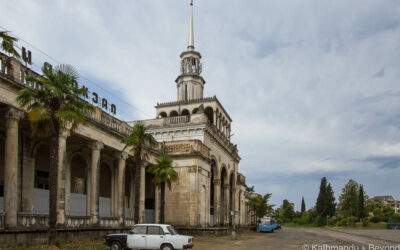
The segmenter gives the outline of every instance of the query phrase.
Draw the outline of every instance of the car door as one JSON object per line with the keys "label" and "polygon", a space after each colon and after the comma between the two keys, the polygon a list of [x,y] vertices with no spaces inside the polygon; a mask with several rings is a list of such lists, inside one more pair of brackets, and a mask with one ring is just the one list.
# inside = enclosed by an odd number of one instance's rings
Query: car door
{"label": "car door", "polygon": [[160,226],[149,226],[147,227],[146,244],[146,248],[149,249],[159,249],[160,246],[163,241],[164,243],[165,237],[165,236],[164,232]]}
{"label": "car door", "polygon": [[139,225],[133,227],[127,237],[127,244],[128,248],[146,248],[146,235],[147,227],[145,226],[139,226]]}

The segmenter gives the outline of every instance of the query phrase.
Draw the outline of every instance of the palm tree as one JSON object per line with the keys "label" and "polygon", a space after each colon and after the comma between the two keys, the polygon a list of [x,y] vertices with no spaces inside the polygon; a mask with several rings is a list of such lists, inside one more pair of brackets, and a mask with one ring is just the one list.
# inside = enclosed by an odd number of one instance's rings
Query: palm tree
{"label": "palm tree", "polygon": [[20,58],[20,56],[18,52],[15,49],[13,44],[18,41],[18,39],[10,35],[7,34],[10,32],[6,31],[0,31],[0,38],[2,38],[1,49],[2,49],[6,52],[11,54],[18,58]]}
{"label": "palm tree", "polygon": [[152,135],[147,133],[147,127],[143,123],[139,122],[133,126],[131,134],[123,139],[122,142],[125,143],[125,147],[132,147],[131,150],[134,154],[135,170],[135,181],[134,179],[135,185],[135,210],[134,219],[137,223],[139,220],[139,214],[140,192],[140,185],[141,181],[140,172],[141,164],[143,159],[142,152],[145,145],[153,146],[157,145],[157,142]]}
{"label": "palm tree", "polygon": [[255,226],[256,224],[257,218],[257,214],[256,214],[261,202],[259,197],[255,196],[257,197],[251,197],[247,203],[250,208],[251,218],[253,218],[253,222]]}
{"label": "palm tree", "polygon": [[79,98],[87,95],[87,89],[78,87],[77,83],[78,75],[71,65],[59,65],[53,70],[44,67],[42,68],[43,76],[38,77],[34,76],[26,76],[26,80],[40,87],[32,91],[26,88],[19,91],[16,99],[20,106],[28,111],[28,116],[31,126],[33,135],[39,137],[48,139],[50,146],[50,155],[49,184],[50,188],[49,211],[49,244],[54,244],[56,239],[57,204],[57,189],[58,181],[57,174],[60,167],[58,164],[59,141],[60,133],[66,130],[69,126],[72,133],[80,123],[85,123],[85,115],[94,111],[95,107]]}
{"label": "palm tree", "polygon": [[156,164],[150,167],[147,171],[153,175],[152,182],[157,185],[161,189],[161,193],[160,222],[164,224],[165,212],[165,185],[168,185],[169,190],[171,190],[171,184],[176,181],[178,177],[178,173],[173,169],[172,164],[172,160],[171,156],[164,155],[156,159]]}

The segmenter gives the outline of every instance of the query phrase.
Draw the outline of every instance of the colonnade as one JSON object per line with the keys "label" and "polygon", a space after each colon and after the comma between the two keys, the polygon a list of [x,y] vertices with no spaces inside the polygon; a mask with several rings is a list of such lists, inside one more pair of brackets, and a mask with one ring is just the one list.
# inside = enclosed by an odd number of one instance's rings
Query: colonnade
{"label": "colonnade", "polygon": [[[33,209],[35,169],[34,163],[24,165],[21,161],[20,149],[19,126],[20,122],[24,116],[24,112],[16,108],[9,106],[0,111],[4,114],[5,122],[4,163],[4,206],[5,228],[16,228],[18,225],[18,213],[32,213]],[[67,216],[69,215],[69,203],[70,171],[68,164],[67,153],[67,139],[71,134],[67,131],[63,131],[58,138],[57,199],[57,225],[65,225]],[[100,141],[93,141],[89,143],[90,153],[90,163],[88,167],[87,189],[86,196],[87,201],[86,206],[86,216],[90,216],[92,225],[99,224],[100,168],[102,150],[104,149],[104,144]],[[123,223],[124,217],[125,183],[125,178],[131,178],[131,176],[125,177],[126,161],[128,157],[128,152],[119,152],[115,152],[113,156],[117,161],[114,177],[115,190],[111,204],[114,217],[118,217],[120,224]],[[135,222],[144,222],[145,216],[145,162],[140,167],[140,175],[139,196],[138,217]],[[156,207],[159,206],[159,200],[155,199]],[[158,220],[158,211],[154,217]],[[19,175],[22,175],[22,180],[19,181]],[[134,196],[134,190],[129,194]],[[130,212],[131,217],[135,212]],[[134,200],[129,196],[129,200]]]}

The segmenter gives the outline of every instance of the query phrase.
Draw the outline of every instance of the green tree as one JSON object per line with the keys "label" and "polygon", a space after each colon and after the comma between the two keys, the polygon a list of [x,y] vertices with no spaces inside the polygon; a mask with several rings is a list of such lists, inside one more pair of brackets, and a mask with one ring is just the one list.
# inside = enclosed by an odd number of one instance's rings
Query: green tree
{"label": "green tree", "polygon": [[251,194],[255,192],[254,185],[250,187],[249,187],[246,185],[245,191],[250,194]]}
{"label": "green tree", "polygon": [[13,55],[18,58],[20,58],[20,57],[19,53],[15,50],[14,46],[14,42],[17,42],[18,40],[18,39],[8,34],[10,32],[6,31],[0,31],[0,38],[2,38],[1,47],[2,50]]}
{"label": "green tree", "polygon": [[305,204],[304,197],[302,197],[301,208],[301,215],[303,215],[306,210],[306,208]]}
{"label": "green tree", "polygon": [[327,215],[331,217],[335,215],[336,211],[336,206],[334,193],[333,191],[330,183],[328,183],[327,190]]}
{"label": "green tree", "polygon": [[171,184],[176,181],[178,177],[178,173],[173,169],[172,164],[173,161],[171,157],[165,155],[155,159],[156,163],[147,170],[147,171],[153,175],[152,182],[158,186],[161,190],[160,222],[164,224],[165,216],[165,187],[167,184],[170,191],[171,189]]}
{"label": "green tree", "polygon": [[328,200],[327,181],[326,177],[323,177],[321,180],[319,192],[316,204],[316,207],[317,215],[322,217],[325,218],[328,214],[328,209],[329,211],[328,205],[329,201]]}
{"label": "green tree", "polygon": [[363,185],[360,185],[359,189],[358,204],[358,218],[361,219],[365,217],[365,193],[363,189]]}
{"label": "green tree", "polygon": [[135,181],[135,210],[134,219],[137,223],[139,220],[139,215],[140,193],[140,187],[141,179],[140,170],[142,163],[144,159],[143,150],[146,145],[151,147],[157,145],[156,141],[152,135],[147,133],[147,127],[143,123],[139,122],[133,125],[130,135],[122,139],[122,141],[125,145],[124,149],[131,146],[131,150],[134,154],[135,169],[136,173],[134,183]]}
{"label": "green tree", "polygon": [[260,198],[256,196],[250,198],[247,204],[249,207],[250,208],[249,211],[251,214],[252,222],[255,226],[257,219],[257,209],[260,205]]}
{"label": "green tree", "polygon": [[50,191],[49,200],[49,243],[54,244],[56,240],[57,202],[57,191],[59,164],[59,138],[61,133],[69,128],[70,132],[74,132],[78,125],[86,122],[85,115],[93,112],[95,107],[79,98],[87,95],[87,89],[81,88],[77,85],[78,75],[74,68],[69,65],[59,65],[53,70],[42,68],[43,76],[39,77],[31,76],[27,76],[26,80],[40,87],[34,90],[31,90],[26,88],[19,91],[16,99],[20,106],[28,111],[28,116],[31,126],[33,135],[48,139],[50,146],[50,154],[49,187]]}
{"label": "green tree", "polygon": [[292,205],[291,206],[289,202],[286,198],[285,200],[283,200],[282,208],[282,212],[281,215],[284,222],[289,222],[293,220],[295,214],[294,209]]}
{"label": "green tree", "polygon": [[348,217],[358,215],[358,196],[359,184],[355,181],[351,179],[350,179],[342,190],[342,192],[340,196],[339,197],[339,208],[340,212],[343,216],[344,217]]}

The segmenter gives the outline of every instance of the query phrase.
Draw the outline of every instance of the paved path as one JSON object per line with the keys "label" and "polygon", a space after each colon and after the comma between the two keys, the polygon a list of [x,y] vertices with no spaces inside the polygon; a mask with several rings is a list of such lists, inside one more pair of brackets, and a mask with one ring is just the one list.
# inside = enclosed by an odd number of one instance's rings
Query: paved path
{"label": "paved path", "polygon": [[[343,248],[352,250],[363,249],[370,249],[371,243],[374,247],[391,246],[399,246],[400,250],[400,231],[384,230],[327,230],[316,228],[283,228],[282,230],[278,230],[273,233],[246,233],[239,235],[237,240],[231,240],[230,237],[195,237],[195,250],[200,249],[210,250],[212,249],[225,250],[248,249],[299,249],[310,250],[315,249],[328,250],[336,248],[327,248],[331,246],[348,246],[354,248]],[[382,248],[374,248],[379,250]]]}

